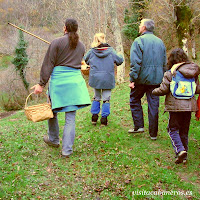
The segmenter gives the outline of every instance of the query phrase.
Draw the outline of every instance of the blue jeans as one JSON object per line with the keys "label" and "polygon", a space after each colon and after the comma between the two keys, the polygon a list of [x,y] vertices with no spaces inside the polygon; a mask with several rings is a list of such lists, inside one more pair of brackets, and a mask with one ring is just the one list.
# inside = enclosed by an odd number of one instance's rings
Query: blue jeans
{"label": "blue jeans", "polygon": [[111,96],[111,90],[109,89],[94,89],[94,101],[92,102],[91,113],[94,114],[99,114],[100,110],[100,103],[101,99],[103,100],[102,109],[102,110],[101,114],[103,118],[108,117],[110,113],[110,103],[109,103]]}
{"label": "blue jeans", "polygon": [[[72,111],[70,112],[66,112],[65,115],[65,123],[63,132],[62,143],[62,154],[65,155],[70,155],[73,151],[72,147],[74,143],[75,135],[75,121],[76,111]],[[48,131],[49,139],[51,142],[55,144],[59,144],[59,128],[57,116],[57,113],[54,113],[54,117],[48,120]]]}
{"label": "blue jeans", "polygon": [[130,107],[134,124],[135,129],[142,128],[144,127],[144,124],[143,111],[141,103],[141,99],[144,95],[146,93],[148,105],[148,109],[149,129],[149,133],[151,137],[157,137],[158,127],[158,122],[159,102],[159,97],[152,94],[152,92],[155,88],[160,87],[157,85],[135,85],[135,86],[132,90],[131,88],[130,97]]}
{"label": "blue jeans", "polygon": [[181,151],[188,151],[188,135],[190,123],[191,117],[191,112],[169,112],[169,116],[168,131],[169,135],[171,139],[172,145],[176,154],[176,155]]}
{"label": "blue jeans", "polygon": [[101,101],[101,99],[104,101],[109,101],[111,97],[111,90],[109,89],[94,89],[94,100],[97,101]]}

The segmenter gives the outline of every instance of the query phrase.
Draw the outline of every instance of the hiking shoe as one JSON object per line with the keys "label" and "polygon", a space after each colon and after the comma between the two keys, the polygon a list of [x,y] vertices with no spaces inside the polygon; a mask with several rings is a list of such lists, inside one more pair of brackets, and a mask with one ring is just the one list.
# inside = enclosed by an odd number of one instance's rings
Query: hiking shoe
{"label": "hiking shoe", "polygon": [[153,140],[157,140],[157,137],[150,137],[152,141]]}
{"label": "hiking shoe", "polygon": [[55,144],[50,141],[48,136],[44,136],[43,139],[44,142],[50,146],[57,148],[61,145],[59,144]]}
{"label": "hiking shoe", "polygon": [[178,164],[182,163],[186,156],[187,156],[187,152],[185,151],[180,151],[178,154],[178,156],[175,162],[177,164]]}
{"label": "hiking shoe", "polygon": [[128,133],[140,133],[144,132],[144,128],[138,128],[136,129],[135,127],[134,129],[130,129],[129,128]]}
{"label": "hiking shoe", "polygon": [[96,125],[98,118],[98,114],[93,114],[92,117],[92,124],[95,125]]}
{"label": "hiking shoe", "polygon": [[187,164],[187,159],[183,159],[183,164]]}
{"label": "hiking shoe", "polygon": [[107,126],[108,121],[107,118],[108,117],[102,117],[101,120],[101,125],[103,125]]}
{"label": "hiking shoe", "polygon": [[72,155],[71,154],[67,155],[63,155],[62,153],[61,157],[64,158],[68,158]]}

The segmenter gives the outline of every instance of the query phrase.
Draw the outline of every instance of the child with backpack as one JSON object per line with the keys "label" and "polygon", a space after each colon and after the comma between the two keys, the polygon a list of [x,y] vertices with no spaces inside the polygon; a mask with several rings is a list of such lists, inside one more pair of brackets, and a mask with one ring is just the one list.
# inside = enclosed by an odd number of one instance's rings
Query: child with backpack
{"label": "child with backpack", "polygon": [[91,109],[92,117],[92,124],[96,125],[99,116],[98,115],[100,111],[100,104],[101,98],[103,101],[101,115],[101,125],[107,125],[108,120],[107,119],[110,113],[110,105],[111,89],[115,88],[115,84],[114,63],[118,66],[122,64],[124,60],[123,59],[122,55],[117,54],[115,50],[109,45],[106,42],[104,33],[98,33],[96,34],[95,34],[93,43],[91,45],[92,48],[88,51],[84,58],[85,62],[90,66],[89,79],[89,84],[93,89],[94,87],[94,96]]}
{"label": "child with backpack", "polygon": [[160,96],[166,95],[165,102],[165,112],[169,112],[168,133],[170,137],[176,156],[175,164],[184,163],[186,163],[187,159],[188,145],[188,133],[190,124],[191,116],[191,112],[196,112],[198,109],[196,100],[194,96],[195,93],[200,93],[200,86],[198,76],[200,74],[200,70],[199,66],[194,63],[190,62],[189,61],[187,56],[181,48],[178,48],[173,50],[169,56],[168,61],[168,65],[169,71],[165,72],[162,83],[161,83],[159,88],[154,89],[152,93],[155,95]]}

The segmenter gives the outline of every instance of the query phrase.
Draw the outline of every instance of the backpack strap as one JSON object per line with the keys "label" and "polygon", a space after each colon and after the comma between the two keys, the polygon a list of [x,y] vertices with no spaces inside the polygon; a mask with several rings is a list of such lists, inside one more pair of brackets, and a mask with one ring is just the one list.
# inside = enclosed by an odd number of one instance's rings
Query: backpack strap
{"label": "backpack strap", "polygon": [[181,66],[185,64],[185,62],[181,62],[183,63],[178,63],[173,65],[171,69],[171,72],[174,77],[176,74],[177,69]]}

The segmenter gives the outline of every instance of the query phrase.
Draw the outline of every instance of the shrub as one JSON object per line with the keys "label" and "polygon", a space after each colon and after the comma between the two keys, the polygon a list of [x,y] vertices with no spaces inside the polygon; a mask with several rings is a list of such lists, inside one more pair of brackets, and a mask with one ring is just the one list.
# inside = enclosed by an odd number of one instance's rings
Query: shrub
{"label": "shrub", "polygon": [[8,67],[12,59],[12,57],[8,55],[0,55],[0,69],[4,69]]}
{"label": "shrub", "polygon": [[0,89],[1,93],[0,98],[0,107],[4,108],[3,109],[8,111],[13,110],[19,110],[23,108],[24,107],[25,99],[28,94],[28,93],[25,89],[21,80],[13,68],[12,66],[1,72]]}

